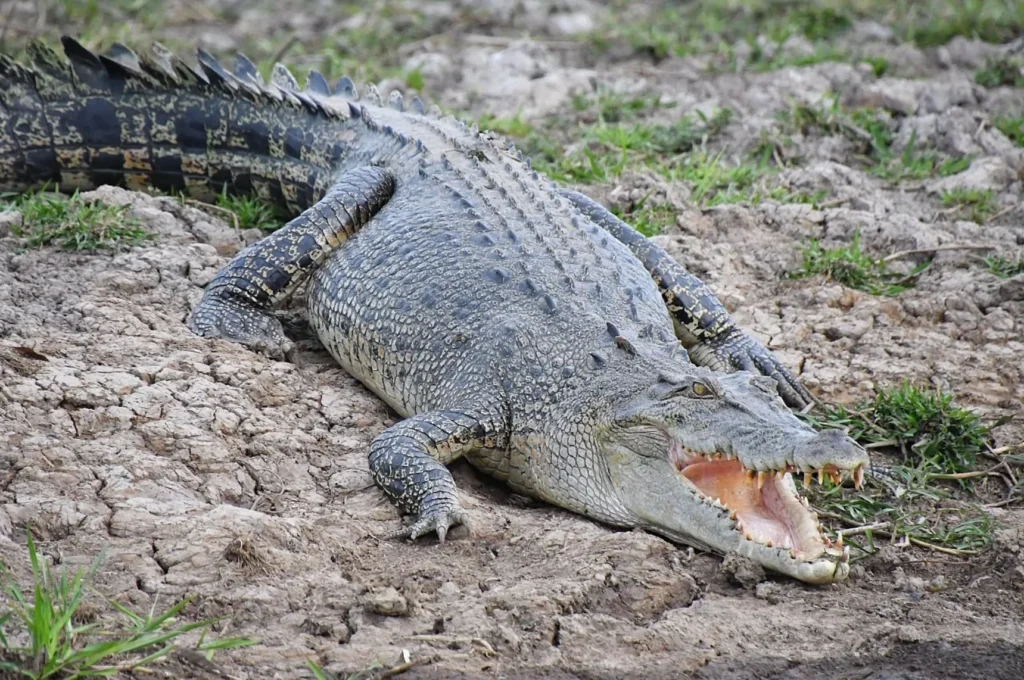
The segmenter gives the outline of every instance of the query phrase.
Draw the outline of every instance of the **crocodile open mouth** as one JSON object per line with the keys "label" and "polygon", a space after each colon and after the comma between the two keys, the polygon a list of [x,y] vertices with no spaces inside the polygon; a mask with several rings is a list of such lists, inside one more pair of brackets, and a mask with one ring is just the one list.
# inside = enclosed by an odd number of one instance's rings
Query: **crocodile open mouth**
{"label": "crocodile open mouth", "polygon": [[[833,544],[824,534],[816,516],[810,509],[806,499],[798,494],[792,475],[796,468],[788,465],[785,470],[757,471],[745,468],[740,460],[724,454],[702,454],[673,446],[670,456],[679,474],[698,488],[705,501],[726,508],[735,522],[735,528],[745,539],[770,548],[789,550],[792,558],[800,560],[814,560],[829,552],[843,552],[842,539]],[[827,476],[838,483],[844,472],[832,467],[819,470],[804,470],[804,481],[808,486],[816,478],[820,483]],[[849,472],[858,488],[863,480],[863,469],[859,467]]]}

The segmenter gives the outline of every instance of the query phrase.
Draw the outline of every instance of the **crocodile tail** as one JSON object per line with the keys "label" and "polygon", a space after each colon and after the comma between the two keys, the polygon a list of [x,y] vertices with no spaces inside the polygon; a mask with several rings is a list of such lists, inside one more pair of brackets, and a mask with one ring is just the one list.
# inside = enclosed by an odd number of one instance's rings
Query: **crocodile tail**
{"label": "crocodile tail", "polygon": [[322,75],[312,72],[304,92],[284,66],[277,66],[270,84],[264,83],[252,62],[240,55],[234,72],[228,72],[213,57],[199,50],[197,67],[190,66],[158,45],[143,59],[122,45],[115,45],[108,55],[96,55],[71,38],[63,37],[63,57],[41,43],[30,45],[28,66],[0,54],[0,191],[20,192],[48,186],[69,192],[110,184],[137,190],[151,188],[170,193],[184,192],[199,200],[212,201],[224,190],[231,194],[255,194],[293,216],[313,204],[325,193],[336,170],[350,150],[351,122],[360,110],[342,98],[347,92],[331,91]]}

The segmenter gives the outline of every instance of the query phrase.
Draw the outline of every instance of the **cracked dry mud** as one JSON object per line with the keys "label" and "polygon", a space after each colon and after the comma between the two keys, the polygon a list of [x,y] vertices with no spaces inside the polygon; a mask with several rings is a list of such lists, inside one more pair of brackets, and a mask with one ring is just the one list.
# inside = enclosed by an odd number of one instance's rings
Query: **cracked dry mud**
{"label": "cracked dry mud", "polygon": [[[216,656],[229,677],[307,678],[306,659],[346,672],[397,663],[402,650],[433,663],[413,667],[405,677],[1008,678],[1024,677],[1024,509],[993,510],[1001,527],[989,553],[970,560],[887,546],[842,584],[819,588],[750,573],[643,533],[612,530],[561,510],[521,499],[460,463],[452,466],[472,527],[455,529],[445,545],[379,540],[399,523],[397,512],[372,485],[366,461],[369,442],[396,419],[386,406],[335,365],[305,327],[298,299],[281,311],[299,348],[289,362],[275,361],[230,344],[194,337],[183,322],[212,275],[253,233],[238,233],[209,214],[176,201],[103,188],[89,197],[131,207],[154,240],[120,254],[69,254],[51,248],[29,251],[0,224],[0,559],[26,578],[25,526],[31,523],[45,554],[69,568],[86,567],[101,549],[108,555],[97,579],[98,590],[140,610],[194,595],[190,617],[231,617],[224,634],[254,636],[260,645]],[[963,174],[897,189],[857,168],[837,137],[796,139],[805,162],[778,178],[794,191],[829,191],[826,209],[766,202],[698,210],[686,200],[684,186],[633,173],[590,193],[620,208],[649,193],[678,211],[678,226],[656,239],[715,289],[745,327],[770,344],[821,399],[849,403],[904,380],[941,386],[987,417],[1015,415],[1017,420],[997,430],[997,446],[1018,443],[1024,432],[1024,275],[1000,280],[979,265],[974,251],[942,251],[914,289],[889,300],[815,280],[784,280],[807,237],[839,245],[859,230],[867,251],[879,254],[964,242],[1018,253],[1024,243],[1024,213],[1011,211],[985,226],[944,215],[934,193],[950,184],[993,189],[1001,210],[1021,201],[1024,153],[985,123],[997,114],[1024,109],[1022,90],[979,88],[972,80],[978,57],[994,47],[968,41],[925,52],[893,44],[897,76],[877,79],[856,64],[830,63],[758,74],[707,74],[696,59],[673,59],[656,66],[634,57],[587,63],[559,42],[540,39],[475,44],[421,43],[408,60],[424,72],[429,98],[453,108],[544,123],[546,114],[571,111],[571,95],[599,87],[657,94],[677,106],[657,112],[667,122],[693,110],[734,109],[725,137],[730,151],[750,149],[778,110],[837,91],[851,104],[874,102],[904,113],[896,144],[925,140],[951,156],[976,158]],[[596,21],[597,6],[555,2],[557,21],[525,26],[541,35]],[[221,36],[223,52],[242,29],[231,27]],[[530,11],[544,18],[550,7],[532,2]],[[524,27],[509,19],[509,35]]]}

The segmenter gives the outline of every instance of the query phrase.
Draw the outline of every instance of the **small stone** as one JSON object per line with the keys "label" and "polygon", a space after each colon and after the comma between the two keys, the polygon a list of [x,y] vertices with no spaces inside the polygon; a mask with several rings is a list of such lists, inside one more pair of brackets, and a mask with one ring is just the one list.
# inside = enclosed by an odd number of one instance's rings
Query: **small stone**
{"label": "small stone", "polygon": [[192,228],[192,232],[200,242],[214,246],[218,254],[222,256],[233,256],[241,249],[243,242],[238,233],[233,228],[223,224],[216,224],[209,222],[198,222]]}
{"label": "small stone", "polygon": [[927,186],[928,191],[937,194],[948,191],[989,191],[1000,192],[1017,180],[1017,172],[1005,162],[1001,157],[992,157],[975,159],[966,170],[957,174],[934,181]]}
{"label": "small stone", "polygon": [[922,638],[921,633],[916,627],[908,625],[900,626],[896,629],[896,638],[899,642],[906,643],[913,643],[920,642]]}
{"label": "small stone", "polygon": [[392,587],[387,587],[378,591],[367,593],[363,598],[363,604],[369,612],[387,616],[404,616],[408,614],[408,603],[405,597]]}
{"label": "small stone", "polygon": [[439,595],[444,598],[453,598],[460,594],[460,589],[457,584],[451,581],[447,581],[442,584],[438,590]]}
{"label": "small stone", "polygon": [[722,562],[722,569],[732,582],[748,590],[752,590],[766,578],[764,568],[759,564],[748,558],[733,552],[726,555]]}
{"label": "small stone", "polygon": [[923,85],[919,83],[905,79],[885,78],[853,89],[843,102],[848,106],[859,108],[882,108],[895,113],[907,116],[913,115],[916,111],[918,106],[918,94]]}
{"label": "small stone", "polygon": [[782,587],[777,583],[770,581],[765,581],[755,585],[755,596],[759,599],[765,600],[772,604],[778,604],[782,598]]}
{"label": "small stone", "polygon": [[15,211],[5,211],[0,213],[0,239],[9,236],[14,230],[19,229],[23,226],[23,216],[21,212]]}

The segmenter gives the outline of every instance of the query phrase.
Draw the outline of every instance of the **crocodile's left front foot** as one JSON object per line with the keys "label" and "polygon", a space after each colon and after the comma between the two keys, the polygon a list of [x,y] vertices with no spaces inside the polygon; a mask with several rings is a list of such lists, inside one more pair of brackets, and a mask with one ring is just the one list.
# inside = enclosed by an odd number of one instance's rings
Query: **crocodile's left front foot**
{"label": "crocodile's left front foot", "polygon": [[795,376],[779,362],[772,352],[754,338],[742,331],[735,329],[733,331],[688,349],[691,359],[695,364],[702,365],[717,371],[730,372],[744,370],[760,374],[772,378],[776,381],[779,394],[787,405],[796,409],[802,409],[814,402],[813,396],[803,387]]}
{"label": "crocodile's left front foot", "polygon": [[209,338],[220,338],[241,344],[254,351],[263,353],[275,359],[283,359],[294,345],[285,335],[281,324],[272,311],[249,306],[220,295],[208,294],[193,312],[188,321],[189,328],[199,336]]}

